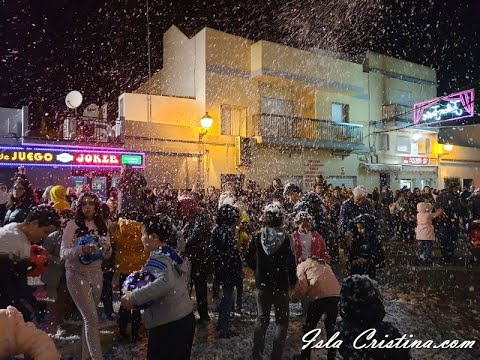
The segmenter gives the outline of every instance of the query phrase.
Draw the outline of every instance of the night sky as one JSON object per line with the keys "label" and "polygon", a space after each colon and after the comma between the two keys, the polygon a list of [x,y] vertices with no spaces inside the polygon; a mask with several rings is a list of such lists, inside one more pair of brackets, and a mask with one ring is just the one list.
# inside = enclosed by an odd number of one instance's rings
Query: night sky
{"label": "night sky", "polygon": [[[215,0],[202,2],[150,0],[150,23],[153,69],[158,70],[162,64],[162,34],[174,23],[190,36],[206,26],[256,40],[263,39],[301,48],[321,48],[355,55],[368,49],[433,67],[438,70],[439,95],[476,86],[480,79],[480,49],[478,45],[480,1],[429,1],[421,0],[401,1],[349,0],[251,1]],[[0,0],[0,106],[11,107],[29,105],[34,115],[65,108],[64,97],[69,90],[76,89],[84,93],[84,105],[91,103],[115,102],[120,93],[134,89],[147,78],[146,1],[56,0]]]}

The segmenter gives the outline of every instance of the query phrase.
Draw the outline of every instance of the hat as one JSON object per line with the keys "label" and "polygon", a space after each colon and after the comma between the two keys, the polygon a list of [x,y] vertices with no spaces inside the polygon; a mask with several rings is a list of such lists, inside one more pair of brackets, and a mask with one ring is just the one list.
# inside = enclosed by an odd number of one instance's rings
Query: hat
{"label": "hat", "polygon": [[282,216],[284,211],[282,206],[280,202],[273,202],[271,203],[266,205],[263,211],[264,214],[268,213],[272,213],[276,215],[277,216]]}
{"label": "hat", "polygon": [[313,222],[313,217],[306,211],[299,211],[296,215],[294,219],[295,224],[296,223],[299,223],[304,221],[308,221]]}
{"label": "hat", "polygon": [[353,221],[354,224],[360,223],[362,225],[366,228],[374,230],[377,226],[377,221],[375,216],[370,214],[361,214],[354,218]]}
{"label": "hat", "polygon": [[382,320],[386,314],[382,298],[377,286],[376,282],[366,275],[360,275],[356,274],[345,279],[342,284],[340,293],[338,306],[339,312],[343,320],[357,323],[368,324],[376,323]]}
{"label": "hat", "polygon": [[217,216],[216,221],[218,225],[225,225],[230,226],[235,224],[239,222],[240,216],[239,212],[237,208],[231,205],[225,204],[220,207],[217,212]]}

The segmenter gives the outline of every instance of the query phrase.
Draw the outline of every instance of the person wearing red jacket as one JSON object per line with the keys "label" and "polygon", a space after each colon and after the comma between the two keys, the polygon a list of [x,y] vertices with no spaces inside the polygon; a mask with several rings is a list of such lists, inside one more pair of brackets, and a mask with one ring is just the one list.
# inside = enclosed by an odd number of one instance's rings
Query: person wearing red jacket
{"label": "person wearing red jacket", "polygon": [[330,259],[325,241],[321,235],[317,232],[312,230],[314,222],[312,217],[307,211],[301,211],[296,214],[294,221],[298,228],[299,229],[291,234],[294,242],[295,256],[297,264],[312,256],[325,260],[329,265]]}

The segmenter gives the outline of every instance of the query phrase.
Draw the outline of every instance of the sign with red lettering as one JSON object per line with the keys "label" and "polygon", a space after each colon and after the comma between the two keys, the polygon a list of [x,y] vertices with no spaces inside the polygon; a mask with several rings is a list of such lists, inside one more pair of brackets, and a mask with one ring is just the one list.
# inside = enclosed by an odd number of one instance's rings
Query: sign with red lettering
{"label": "sign with red lettering", "polygon": [[103,148],[98,150],[92,149],[77,149],[57,147],[41,148],[15,147],[0,147],[0,166],[25,165],[33,166],[72,167],[120,167],[123,165],[130,165],[135,168],[145,168],[145,154],[141,153],[122,151],[110,151]]}
{"label": "sign with red lettering", "polygon": [[427,165],[430,163],[429,158],[423,157],[403,157],[403,164],[408,165]]}

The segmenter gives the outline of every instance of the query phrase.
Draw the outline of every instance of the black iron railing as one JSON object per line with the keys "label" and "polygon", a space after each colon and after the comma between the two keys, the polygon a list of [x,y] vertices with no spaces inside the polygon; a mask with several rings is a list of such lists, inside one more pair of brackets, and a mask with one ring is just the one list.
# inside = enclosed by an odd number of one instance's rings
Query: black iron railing
{"label": "black iron railing", "polygon": [[327,120],[312,119],[270,114],[258,114],[253,116],[253,130],[255,136],[318,141],[323,141],[346,142],[356,144],[363,144],[363,126],[354,124],[344,123],[338,123]]}

